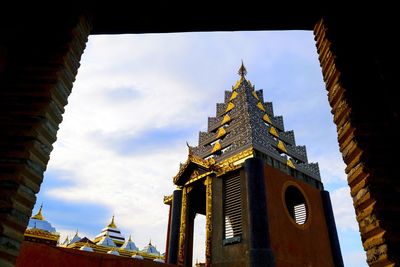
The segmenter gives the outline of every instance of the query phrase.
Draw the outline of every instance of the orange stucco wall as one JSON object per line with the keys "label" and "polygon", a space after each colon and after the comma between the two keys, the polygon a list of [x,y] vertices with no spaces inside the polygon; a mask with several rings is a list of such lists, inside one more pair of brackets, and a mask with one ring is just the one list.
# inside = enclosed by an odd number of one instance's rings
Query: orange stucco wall
{"label": "orange stucco wall", "polygon": [[[324,212],[320,195],[320,191],[303,182],[265,164],[264,173],[265,171],[267,205],[271,245],[274,255],[277,267],[296,266],[313,266],[318,267],[322,266],[327,267],[334,266],[329,240],[328,231],[325,220]],[[302,189],[308,202],[309,216],[306,223],[303,228],[296,225],[289,216],[286,211],[286,207],[284,202],[283,191],[285,184],[289,181],[293,182]]]}
{"label": "orange stucco wall", "polygon": [[141,260],[93,252],[88,252],[46,245],[45,244],[33,243],[25,240],[22,244],[19,257],[17,258],[16,267],[72,267],[70,266],[98,267],[162,267],[160,266],[172,267],[176,265],[164,264],[145,260]]}

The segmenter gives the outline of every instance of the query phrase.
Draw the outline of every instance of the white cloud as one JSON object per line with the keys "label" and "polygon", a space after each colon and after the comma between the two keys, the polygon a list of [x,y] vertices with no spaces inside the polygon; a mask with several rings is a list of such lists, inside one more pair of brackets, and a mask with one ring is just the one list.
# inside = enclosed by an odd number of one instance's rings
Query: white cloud
{"label": "white cloud", "polygon": [[325,153],[320,153],[312,157],[313,161],[318,162],[319,164],[322,179],[323,183],[327,184],[334,183],[338,184],[343,184],[347,181],[347,177],[345,173],[345,165],[343,161],[339,152],[327,152]]}
{"label": "white cloud", "polygon": [[353,206],[349,187],[343,187],[338,189],[331,192],[331,198],[335,219],[336,224],[337,228],[341,228],[341,230],[349,230],[358,231],[358,224],[355,217],[355,212]]}
{"label": "white cloud", "polygon": [[344,251],[343,256],[344,257],[346,266],[357,267],[367,267],[368,265],[366,261],[366,257],[365,252],[361,251],[353,251],[347,252],[349,251]]}

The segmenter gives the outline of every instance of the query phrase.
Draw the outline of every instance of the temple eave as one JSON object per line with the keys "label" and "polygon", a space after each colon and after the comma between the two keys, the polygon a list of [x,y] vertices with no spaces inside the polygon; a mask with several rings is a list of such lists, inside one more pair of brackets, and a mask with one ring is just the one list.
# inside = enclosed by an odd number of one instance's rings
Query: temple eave
{"label": "temple eave", "polygon": [[200,169],[204,171],[205,172],[209,171],[211,166],[215,163],[215,161],[211,159],[212,160],[205,160],[196,156],[189,154],[188,158],[184,164],[180,168],[178,173],[174,176],[173,180],[174,184],[178,185],[179,186],[184,184],[187,177],[189,173],[196,169]]}

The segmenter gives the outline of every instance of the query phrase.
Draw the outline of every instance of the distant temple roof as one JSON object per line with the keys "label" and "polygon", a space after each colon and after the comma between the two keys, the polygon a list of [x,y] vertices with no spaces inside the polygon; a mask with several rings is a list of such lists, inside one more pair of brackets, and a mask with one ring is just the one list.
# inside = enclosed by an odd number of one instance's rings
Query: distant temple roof
{"label": "distant temple roof", "polygon": [[77,242],[79,242],[81,239],[81,237],[79,237],[79,234],[77,229],[76,232],[74,236],[69,243],[70,244]]}
{"label": "distant temple roof", "polygon": [[131,235],[128,240],[121,246],[121,249],[123,249],[131,251],[137,251],[139,250],[137,246],[135,244],[131,239]]}
{"label": "distant temple roof", "polygon": [[121,232],[117,227],[116,223],[115,222],[115,217],[113,214],[111,221],[106,227],[102,229],[101,233],[95,237],[94,242],[97,243],[104,237],[108,235],[116,245],[120,246],[125,243],[125,238],[121,233]]}
{"label": "distant temple roof", "polygon": [[114,241],[109,237],[108,232],[107,235],[102,237],[98,242],[95,243],[98,245],[99,245],[107,247],[117,247]]}
{"label": "distant temple roof", "polygon": [[60,236],[47,220],[45,220],[43,214],[43,205],[41,205],[38,212],[30,218],[28,227],[25,232],[24,239],[31,242],[42,243],[54,246],[57,246],[89,252],[105,253],[127,257],[132,257],[138,259],[157,260],[158,262],[162,262],[164,256],[157,251],[156,247],[151,244],[151,242],[141,250],[136,245],[133,241],[131,235],[125,242],[125,238],[122,235],[115,222],[115,217],[113,214],[111,221],[93,241],[86,237],[81,238],[77,229],[71,240],[68,235],[63,242],[59,243]]}
{"label": "distant temple roof", "polygon": [[149,244],[142,249],[141,252],[145,252],[145,253],[157,255],[158,255],[159,257],[160,253],[156,248],[156,247],[151,244],[151,239],[149,243]]}
{"label": "distant temple roof", "polygon": [[45,220],[43,214],[42,216],[42,211],[43,205],[41,205],[39,211],[34,215],[30,218],[28,225],[28,229],[38,229],[49,232],[50,233],[56,233],[56,229],[46,220]]}
{"label": "distant temple roof", "polygon": [[43,205],[41,205],[38,212],[30,218],[27,229],[25,230],[24,237],[27,240],[35,242],[53,244],[51,245],[56,245],[59,239],[60,235],[56,231],[55,227],[52,226],[44,217],[42,213]]}

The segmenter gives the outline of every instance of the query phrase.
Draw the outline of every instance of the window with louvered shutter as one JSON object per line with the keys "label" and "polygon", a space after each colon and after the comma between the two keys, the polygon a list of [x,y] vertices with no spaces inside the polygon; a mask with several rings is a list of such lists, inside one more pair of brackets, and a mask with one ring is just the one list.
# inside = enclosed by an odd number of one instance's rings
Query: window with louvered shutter
{"label": "window with louvered shutter", "polygon": [[228,177],[224,179],[224,227],[224,234],[225,234],[224,238],[227,240],[231,240],[231,242],[224,242],[227,243],[233,243],[240,242],[242,233],[242,228],[241,195],[240,180],[240,176],[234,176],[232,177]]}

